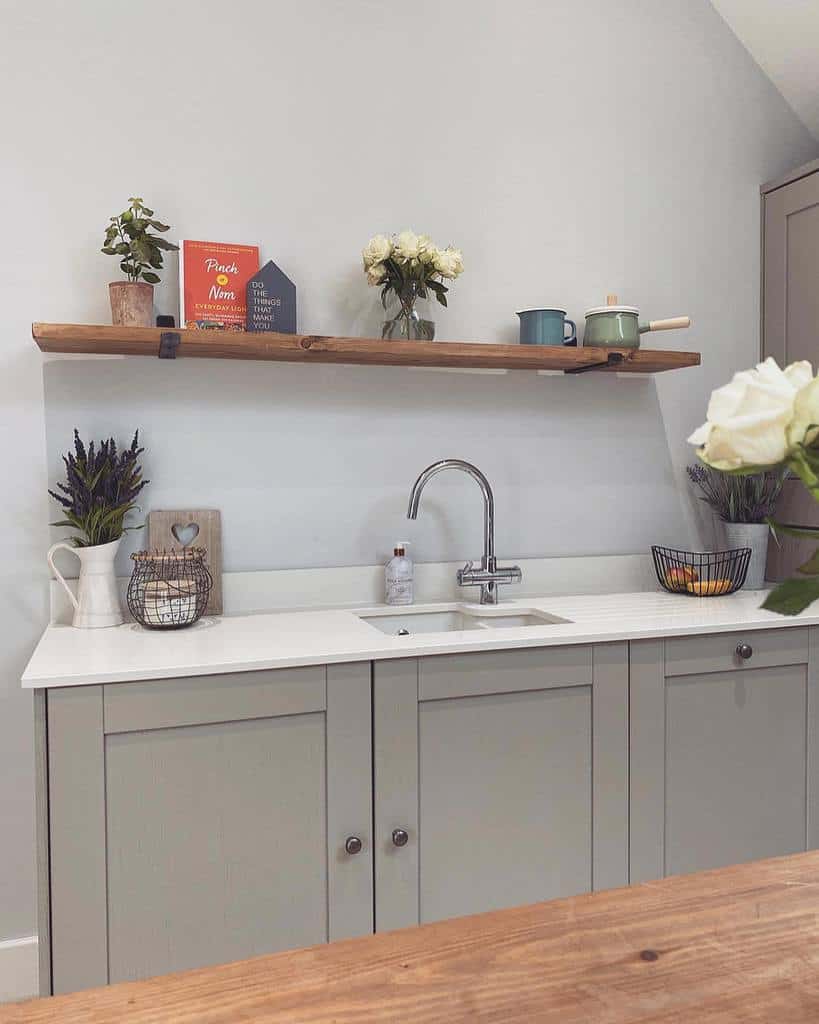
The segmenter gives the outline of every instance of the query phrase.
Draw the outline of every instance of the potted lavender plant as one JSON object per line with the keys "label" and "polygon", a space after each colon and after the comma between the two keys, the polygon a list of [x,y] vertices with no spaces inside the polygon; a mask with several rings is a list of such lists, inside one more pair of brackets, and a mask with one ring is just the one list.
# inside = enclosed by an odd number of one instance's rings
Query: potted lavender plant
{"label": "potted lavender plant", "polygon": [[[57,490],[48,492],[59,503],[64,518],[50,525],[72,528],[76,531],[71,544],[61,541],[53,545],[48,553],[48,562],[55,576],[65,589],[74,608],[73,625],[86,628],[117,625],[123,622],[114,572],[114,560],[124,532],[142,527],[126,525],[126,517],[137,507],[135,499],[149,481],[143,480],[139,458],[144,449],[138,446],[138,430],[129,448],[119,451],[113,438],[85,446],[76,429],[74,435],[74,450],[63,457],[66,470],[66,482],[57,482]],[[61,547],[73,552],[80,559],[80,573],[76,597],[54,564],[53,555]]]}
{"label": "potted lavender plant", "polygon": [[787,472],[773,471],[743,476],[728,474],[704,465],[698,464],[687,467],[687,473],[692,483],[701,491],[700,499],[708,504],[724,525],[726,542],[729,549],[749,547],[752,552],[745,583],[747,589],[761,589],[764,585],[770,528],[767,522],[773,515]]}

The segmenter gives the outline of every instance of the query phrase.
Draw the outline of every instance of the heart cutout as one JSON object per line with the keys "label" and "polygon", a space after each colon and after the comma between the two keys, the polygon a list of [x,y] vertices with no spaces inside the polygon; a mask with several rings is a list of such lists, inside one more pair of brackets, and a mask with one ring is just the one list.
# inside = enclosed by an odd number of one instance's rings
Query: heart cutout
{"label": "heart cutout", "polygon": [[172,534],[177,541],[184,548],[191,544],[197,537],[200,531],[199,527],[195,522],[191,522],[186,525],[179,523],[172,524],[171,530]]}

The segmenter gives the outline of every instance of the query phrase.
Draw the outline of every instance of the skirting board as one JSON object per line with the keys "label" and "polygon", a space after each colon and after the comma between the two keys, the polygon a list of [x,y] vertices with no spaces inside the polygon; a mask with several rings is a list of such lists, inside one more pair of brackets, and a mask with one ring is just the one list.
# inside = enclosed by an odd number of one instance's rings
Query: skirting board
{"label": "skirting board", "polygon": [[[332,568],[296,569],[225,573],[223,577],[224,613],[230,615],[324,607],[371,606],[384,602],[384,566],[376,565]],[[526,559],[518,561],[523,572],[523,584],[505,587],[502,595],[509,599],[544,596],[639,592],[658,588],[650,556],[646,554],[617,555]],[[464,589],[457,586],[456,573],[463,563],[420,563],[415,565],[415,599],[417,603],[475,599],[475,588]],[[56,581],[50,581],[51,624],[70,624],[72,609],[65,591]],[[123,609],[128,579],[122,577],[119,581]],[[67,580],[73,590],[77,581]]]}
{"label": "skirting board", "polygon": [[0,941],[0,1002],[8,1002],[26,999],[38,995],[38,942],[36,936]]}

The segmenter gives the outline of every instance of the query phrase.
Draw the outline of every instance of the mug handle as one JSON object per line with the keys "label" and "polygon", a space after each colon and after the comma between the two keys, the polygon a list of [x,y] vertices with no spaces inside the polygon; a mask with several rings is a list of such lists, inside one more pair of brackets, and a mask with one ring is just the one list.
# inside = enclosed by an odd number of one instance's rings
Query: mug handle
{"label": "mug handle", "polygon": [[[563,344],[566,346],[577,346],[577,335],[575,322],[568,318],[564,318],[564,339]],[[565,329],[566,325],[571,325],[571,334],[567,339],[565,336]]]}
{"label": "mug handle", "polygon": [[63,548],[77,555],[74,547],[62,541],[54,544],[49,550],[47,554],[47,560],[50,567],[56,578],[62,585],[68,595],[75,610],[79,609],[78,601],[73,592],[62,575],[56,567],[53,560],[53,555],[58,549]]}

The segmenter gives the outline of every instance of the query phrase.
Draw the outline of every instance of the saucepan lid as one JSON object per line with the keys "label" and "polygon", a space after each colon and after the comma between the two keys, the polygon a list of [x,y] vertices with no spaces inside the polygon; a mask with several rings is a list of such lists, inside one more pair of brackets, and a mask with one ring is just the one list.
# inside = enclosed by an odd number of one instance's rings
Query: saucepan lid
{"label": "saucepan lid", "polygon": [[612,313],[625,313],[639,316],[639,311],[637,307],[621,305],[606,305],[591,308],[586,311],[584,315],[588,317],[599,314]]}

